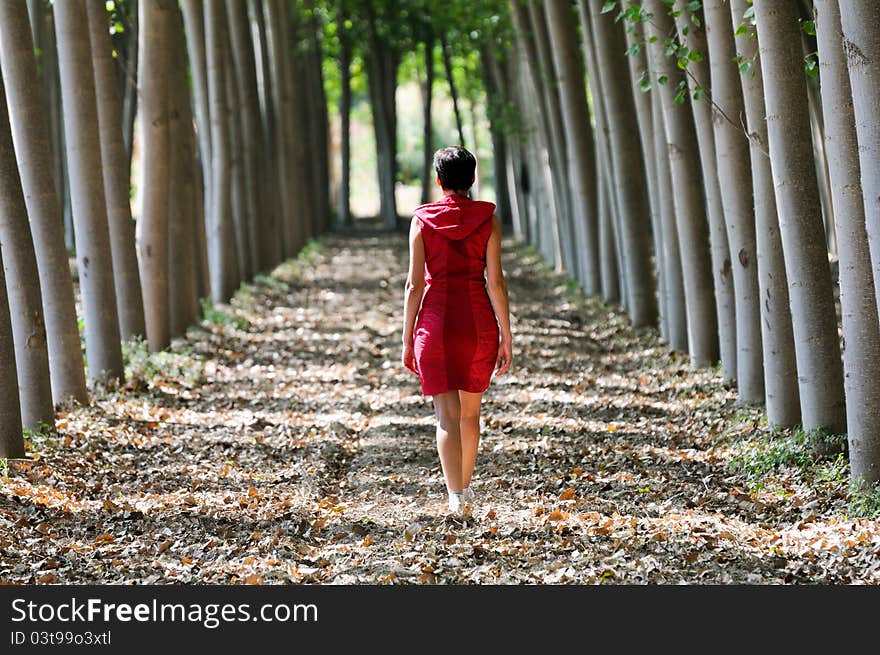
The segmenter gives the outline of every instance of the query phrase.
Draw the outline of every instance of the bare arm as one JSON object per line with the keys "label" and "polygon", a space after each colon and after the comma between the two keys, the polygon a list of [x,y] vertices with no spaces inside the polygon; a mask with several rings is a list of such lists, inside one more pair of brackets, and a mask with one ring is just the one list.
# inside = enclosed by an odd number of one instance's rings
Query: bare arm
{"label": "bare arm", "polygon": [[510,325],[508,288],[501,264],[501,240],[502,234],[501,221],[497,216],[493,216],[493,229],[487,245],[486,261],[487,281],[487,291],[497,320],[499,325],[500,339],[498,358],[496,365],[498,375],[505,373],[509,369],[512,358],[512,337]]}
{"label": "bare arm", "polygon": [[419,226],[418,220],[412,219],[409,237],[409,269],[405,286],[404,301],[403,346],[411,345],[413,341],[415,324],[425,286],[425,279],[424,275],[425,263],[424,245]]}

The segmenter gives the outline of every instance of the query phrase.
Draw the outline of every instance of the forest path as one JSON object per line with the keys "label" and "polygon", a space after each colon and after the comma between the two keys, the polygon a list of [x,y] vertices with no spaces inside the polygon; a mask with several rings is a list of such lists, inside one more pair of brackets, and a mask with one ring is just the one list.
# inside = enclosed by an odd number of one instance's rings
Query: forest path
{"label": "forest path", "polygon": [[204,323],[165,353],[131,355],[132,377],[122,389],[100,395],[91,407],[71,409],[59,419],[58,435],[30,441],[35,462],[15,463],[0,486],[0,581],[53,583],[406,583],[879,582],[877,521],[841,519],[840,483],[819,495],[782,474],[760,494],[748,492],[746,479],[729,466],[734,441],[760,431],[760,410],[738,408],[715,371],[693,371],[649,332],[629,329],[623,314],[580,299],[534,254],[505,241],[504,266],[509,279],[515,346],[512,372],[493,381],[484,401],[483,438],[474,484],[480,503],[470,520],[445,516],[445,492],[434,446],[432,404],[420,391],[417,379],[399,364],[400,313],[407,254],[405,237],[364,230],[347,235],[328,235],[319,247],[241,291],[229,305],[213,308]]}

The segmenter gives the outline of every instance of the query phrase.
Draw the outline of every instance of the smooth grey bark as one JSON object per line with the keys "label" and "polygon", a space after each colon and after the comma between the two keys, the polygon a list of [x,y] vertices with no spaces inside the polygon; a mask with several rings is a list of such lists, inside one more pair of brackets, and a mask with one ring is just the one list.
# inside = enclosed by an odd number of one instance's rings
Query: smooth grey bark
{"label": "smooth grey bark", "polygon": [[571,189],[572,212],[571,219],[574,226],[575,242],[580,278],[587,296],[599,295],[600,287],[596,182],[595,175],[596,160],[594,140],[586,98],[585,73],[578,49],[577,25],[574,19],[573,9],[569,0],[547,0],[545,4],[550,29],[553,59],[558,80],[564,128],[569,142],[567,149],[568,173]]}
{"label": "smooth grey bark", "polygon": [[[352,51],[350,36],[345,25],[348,19],[347,4],[344,0],[340,0],[338,7],[337,26],[337,34],[340,42],[339,61],[341,90],[339,107],[341,127],[340,140],[340,154],[341,162],[337,222],[343,226],[352,226],[351,201],[351,114],[352,100],[351,77]],[[433,83],[433,41],[425,40],[426,55],[427,79],[424,114],[425,118],[424,139],[424,158],[422,181],[422,203],[429,202],[426,198],[431,178],[430,172],[431,164],[431,122],[430,118],[431,104],[431,94]]]}
{"label": "smooth grey bark", "polygon": [[[760,300],[766,411],[768,425],[775,427],[790,427],[800,423],[800,406],[798,386],[791,381],[797,379],[797,370],[787,280],[768,145],[762,66],[758,53],[758,42],[753,28],[736,38],[737,52],[743,61],[751,62],[751,70],[741,76],[747,128],[749,134],[754,206],[756,225],[756,246]],[[734,26],[739,27],[744,13],[749,6],[745,0],[731,0],[730,7]]]}
{"label": "smooth grey bark", "polygon": [[[243,130],[243,119],[241,111],[230,111],[228,127],[230,159],[229,175],[231,180],[230,197],[235,250],[240,276],[243,280],[250,280],[253,276],[251,257],[249,224],[255,216],[248,213]],[[224,54],[224,73],[226,77],[225,88],[228,108],[241,108],[235,78],[234,64],[231,52],[227,49]]]}
{"label": "smooth grey bark", "polygon": [[255,53],[248,22],[247,5],[239,0],[227,0],[226,4],[229,20],[236,87],[241,109],[242,151],[244,175],[244,186],[247,221],[248,256],[253,274],[267,269],[261,258],[260,240],[261,236],[263,211],[260,205],[259,161],[260,123],[260,112],[256,73]]}
{"label": "smooth grey bark", "polygon": [[54,427],[54,411],[50,382],[48,352],[37,264],[20,178],[15,156],[4,85],[0,78],[0,251],[12,326],[22,425],[28,430],[42,430],[43,426]]}
{"label": "smooth grey bark", "polygon": [[830,183],[839,249],[839,269],[841,314],[844,342],[844,380],[850,467],[854,480],[871,485],[880,480],[880,378],[870,362],[880,362],[880,325],[877,320],[877,305],[865,221],[865,207],[860,181],[859,145],[855,127],[855,117],[850,80],[841,32],[840,8],[836,0],[814,0],[816,33],[818,41],[823,111],[825,119],[825,150],[828,156]]}
{"label": "smooth grey bark", "polygon": [[[318,22],[313,0],[307,0],[306,5],[309,10],[308,19],[302,26],[306,33],[304,38],[309,45],[305,54],[304,63],[307,73],[307,81],[306,96],[311,99],[310,121],[312,126],[310,133],[314,141],[312,156],[317,158],[316,174],[317,180],[316,186],[313,190],[317,203],[315,230],[313,236],[323,233],[329,227],[331,218],[330,183],[330,146],[328,105],[322,68],[323,54],[319,33],[322,29]],[[306,162],[310,158],[307,153]]]}
{"label": "smooth grey bark", "polygon": [[527,2],[531,32],[526,34],[527,41],[533,45],[536,58],[535,78],[538,83],[538,88],[544,99],[544,115],[550,155],[550,168],[557,205],[557,219],[553,225],[555,231],[553,238],[558,241],[558,249],[562,257],[558,263],[573,278],[579,278],[578,262],[575,253],[574,245],[576,238],[572,220],[570,183],[567,164],[568,157],[566,140],[558,127],[564,125],[559,94],[558,84],[550,51],[551,49],[546,17],[541,1]]}
{"label": "smooth grey bark", "polygon": [[511,194],[512,190],[508,178],[508,168],[511,156],[509,140],[505,135],[506,123],[501,117],[503,113],[501,109],[505,96],[502,94],[508,92],[506,81],[500,78],[500,67],[488,46],[484,45],[480,50],[481,69],[483,83],[486,90],[487,114],[492,144],[493,174],[493,181],[496,198],[496,211],[504,227],[514,225],[514,216],[516,200]]}
{"label": "smooth grey bark", "polygon": [[805,83],[800,54],[799,31],[796,9],[793,4],[755,0],[754,4],[764,81],[766,117],[770,156],[788,284],[794,335],[803,428],[807,430],[822,428],[841,435],[846,428],[842,367],[830,273],[814,167]]}
{"label": "smooth grey bark", "polygon": [[626,292],[626,305],[632,325],[637,327],[656,325],[658,314],[656,296],[656,285],[650,259],[650,214],[635,109],[629,85],[627,65],[624,60],[626,47],[622,26],[609,15],[601,13],[601,3],[590,3],[591,32],[595,47],[598,67],[602,69],[600,80],[609,133],[609,146],[619,218],[621,253],[619,264],[625,270]]}
{"label": "smooth grey bark", "polygon": [[533,184],[532,195],[533,206],[530,215],[533,226],[533,241],[548,263],[560,270],[562,265],[562,257],[557,228],[561,206],[552,171],[553,156],[551,152],[553,145],[550,140],[549,113],[539,71],[537,50],[531,34],[529,13],[522,3],[512,0],[511,4],[513,24],[519,52],[521,77],[520,104],[527,114],[529,129],[533,132],[527,142],[531,152],[527,157],[529,162],[530,180]]}
{"label": "smooth grey bark", "polygon": [[681,352],[688,352],[688,334],[687,313],[682,263],[682,257],[676,219],[668,146],[665,134],[662,103],[660,93],[656,91],[656,74],[650,72],[653,90],[651,92],[655,166],[657,178],[658,213],[661,236],[658,240],[658,269],[662,264],[663,272],[663,289],[666,314],[667,335],[665,337],[670,347]]}
{"label": "smooth grey bark", "polygon": [[202,171],[205,203],[205,222],[212,215],[210,206],[211,200],[211,181],[210,168],[212,159],[211,150],[211,134],[205,42],[204,7],[204,0],[181,0],[181,7],[183,11],[190,74],[192,81],[192,90]]}
{"label": "smooth grey bark", "polygon": [[16,100],[10,104],[15,152],[36,256],[47,342],[53,403],[62,403],[72,398],[84,405],[88,398],[75,306],[74,293],[64,238],[64,231],[58,193],[53,177],[54,166],[46,106],[40,86],[33,83],[36,76],[36,65],[33,54],[34,48],[27,25],[28,19],[25,6],[16,2],[1,2],[0,10],[0,61],[7,93]]}
{"label": "smooth grey bark", "polygon": [[[719,349],[722,376],[725,381],[731,381],[737,378],[737,342],[735,290],[732,259],[724,213],[716,154],[715,133],[711,91],[711,81],[709,49],[705,30],[697,27],[689,18],[691,12],[686,10],[687,0],[676,0],[676,10],[682,12],[675,18],[679,39],[689,47],[701,53],[702,59],[689,62],[687,68],[688,89],[692,99],[689,103],[693,111],[705,197],[706,213],[709,224],[712,271],[718,327]],[[699,100],[693,100],[693,96],[699,89],[703,95]],[[703,12],[698,12],[697,17],[703,20]]]}
{"label": "smooth grey bark", "polygon": [[629,66],[630,86],[636,113],[643,160],[645,168],[651,223],[651,227],[658,291],[658,320],[665,338],[666,325],[664,289],[665,280],[663,278],[660,253],[662,249],[662,232],[659,218],[656,162],[653,139],[653,113],[651,96],[641,89],[640,81],[643,75],[648,74],[647,60],[643,46],[644,38],[643,26],[639,23],[634,23],[626,32],[628,54],[627,61]]}
{"label": "smooth grey bark", "polygon": [[724,181],[720,188],[734,281],[737,355],[736,377],[739,403],[762,403],[765,398],[761,336],[753,192],[748,138],[741,126],[745,119],[744,101],[735,56],[734,32],[727,0],[708,0],[704,4],[710,66],[711,96],[713,103],[715,145],[718,177]]}
{"label": "smooth grey bark", "polygon": [[878,307],[880,307],[880,121],[877,113],[880,106],[880,14],[875,0],[848,0],[840,4],[843,40],[851,84],[860,160],[861,182],[864,199],[866,222],[875,282],[875,291]]}
{"label": "smooth grey bark", "polygon": [[653,73],[666,76],[669,80],[664,84],[656,83],[653,88],[660,94],[664,131],[666,138],[680,250],[683,255],[681,259],[686,303],[688,342],[691,364],[696,367],[710,366],[717,361],[719,349],[717,323],[711,266],[709,230],[704,201],[703,184],[699,162],[699,153],[692,111],[675,103],[676,87],[685,78],[672,59],[665,57],[663,41],[666,35],[673,32],[674,26],[662,0],[651,0],[645,5],[655,16],[646,29],[646,35],[649,39],[653,36],[659,39],[647,47]]}
{"label": "smooth grey bark", "polygon": [[621,300],[620,270],[618,269],[617,254],[612,225],[618,220],[614,194],[613,167],[611,161],[605,105],[600,80],[602,71],[598,66],[589,8],[587,2],[577,2],[581,28],[583,57],[586,63],[592,106],[592,115],[595,128],[596,160],[595,174],[596,178],[597,197],[600,281],[603,299],[608,303],[615,303]]}
{"label": "smooth grey bark", "polygon": [[[504,174],[508,200],[506,207],[502,206],[502,211],[509,211],[509,221],[512,226],[514,239],[520,243],[528,240],[527,220],[521,172],[524,165],[521,138],[522,121],[514,122],[514,129],[510,130],[504,121],[498,119],[497,131],[505,130],[506,137],[502,137],[505,145]],[[482,60],[490,63],[489,78],[494,81],[489,85],[494,88],[499,98],[512,98],[516,102],[516,84],[514,80],[518,74],[516,70],[517,60],[512,56],[507,56],[503,62],[493,55],[489,48],[484,46]],[[495,113],[496,120],[500,113]],[[502,223],[506,222],[502,215]]]}
{"label": "smooth grey bark", "polygon": [[138,37],[139,27],[138,22],[139,0],[130,0],[131,7],[129,17],[130,25],[126,26],[129,42],[125,60],[119,63],[119,76],[121,80],[121,117],[124,146],[128,163],[128,171],[130,175],[134,136],[134,127],[138,104],[137,81],[139,58],[139,48]]}
{"label": "smooth grey bark", "polygon": [[239,272],[234,243],[230,169],[231,159],[229,134],[230,114],[226,93],[227,76],[226,63],[226,20],[225,9],[219,2],[204,2],[205,43],[211,139],[211,163],[207,170],[212,179],[209,185],[211,200],[209,204],[211,214],[207,221],[208,247],[211,281],[211,297],[216,302],[227,302],[238,286]]}
{"label": "smooth grey bark", "polygon": [[255,52],[255,61],[261,120],[261,145],[262,155],[259,159],[259,173],[261,204],[263,211],[260,246],[262,259],[267,263],[267,268],[272,268],[281,260],[283,251],[283,238],[281,234],[284,208],[278,166],[280,158],[275,136],[277,131],[274,113],[269,44],[267,38],[266,23],[263,2],[259,0],[248,0],[248,12]]}
{"label": "smooth grey bark", "polygon": [[159,351],[170,345],[169,268],[169,252],[168,248],[170,212],[169,200],[171,185],[170,171],[171,153],[169,102],[169,79],[171,66],[169,33],[172,4],[170,0],[141,0],[139,22],[141,51],[138,84],[141,93],[140,112],[141,177],[139,183],[142,200],[142,206],[136,229],[137,257],[140,271],[145,312],[147,341],[151,351]]}
{"label": "smooth grey bark", "polygon": [[55,22],[64,110],[67,158],[73,217],[76,224],[75,233],[77,262],[85,322],[86,352],[88,360],[88,380],[93,384],[108,379],[122,380],[124,376],[113,275],[110,239],[104,191],[98,118],[87,16],[80,3],[64,2],[55,5]]}
{"label": "smooth grey bark", "polygon": [[[132,218],[130,199],[130,159],[123,140],[122,111],[110,38],[108,17],[103,0],[88,0],[87,5],[97,101],[104,183],[109,226],[120,335],[123,341],[135,336],[145,336],[146,331],[143,299],[135,245],[135,223]],[[142,144],[146,151],[151,144]]]}
{"label": "smooth grey bark", "polygon": [[7,293],[2,254],[0,254],[0,458],[23,458],[25,454],[16,367],[13,333]]}
{"label": "smooth grey bark", "polygon": [[[196,191],[198,159],[190,98],[189,83],[185,67],[173,65],[169,71],[168,87],[170,156],[169,167],[169,224],[168,237],[169,259],[168,277],[172,282],[169,286],[169,330],[172,338],[186,334],[187,327],[196,321],[199,309],[198,292],[199,239],[195,228],[202,222],[198,210]],[[168,49],[172,62],[186,61],[186,51],[183,21],[179,6],[172,6],[168,29]]]}

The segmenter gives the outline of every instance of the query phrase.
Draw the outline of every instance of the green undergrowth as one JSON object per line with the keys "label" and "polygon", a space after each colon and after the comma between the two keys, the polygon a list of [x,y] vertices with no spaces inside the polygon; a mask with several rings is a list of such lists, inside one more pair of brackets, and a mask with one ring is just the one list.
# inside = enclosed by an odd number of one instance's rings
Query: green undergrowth
{"label": "green undergrowth", "polygon": [[139,378],[148,381],[152,381],[158,378],[172,378],[183,379],[194,386],[202,381],[203,368],[199,362],[195,361],[190,350],[150,352],[148,344],[142,337],[135,337],[122,343],[123,358],[126,379]]}
{"label": "green undergrowth", "polygon": [[793,481],[821,496],[838,494],[847,497],[847,513],[853,517],[880,518],[880,485],[866,485],[850,481],[847,439],[846,435],[837,435],[824,430],[805,431],[801,429],[761,429],[753,422],[755,429],[732,444],[734,453],[729,463],[731,469],[743,477],[751,493],[771,492],[785,496]]}

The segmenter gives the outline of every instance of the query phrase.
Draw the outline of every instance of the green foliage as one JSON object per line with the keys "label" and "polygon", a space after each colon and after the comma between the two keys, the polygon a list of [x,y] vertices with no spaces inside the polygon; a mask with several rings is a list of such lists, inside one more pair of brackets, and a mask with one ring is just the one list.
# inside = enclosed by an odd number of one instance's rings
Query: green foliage
{"label": "green foliage", "polygon": [[873,485],[867,485],[858,481],[853,481],[850,486],[849,501],[848,509],[850,514],[857,517],[862,517],[874,519],[880,517],[880,482]]}
{"label": "green foliage", "polygon": [[247,320],[243,317],[216,307],[210,299],[205,298],[201,299],[203,320],[208,323],[216,325],[228,325],[240,330],[245,330],[248,326]]}
{"label": "green foliage", "polygon": [[175,352],[168,351],[150,352],[147,342],[142,337],[134,337],[122,343],[122,350],[125,369],[125,375],[127,379],[139,379],[150,381],[160,378],[173,378],[186,380],[191,384],[199,384],[202,380],[202,368],[187,351]]}
{"label": "green foliage", "polygon": [[9,477],[9,467],[7,458],[0,458],[0,477]]}
{"label": "green foliage", "polygon": [[766,484],[768,476],[786,467],[798,469],[801,473],[815,477],[828,476],[828,465],[832,464],[831,470],[838,470],[841,462],[845,463],[846,439],[845,435],[835,435],[823,430],[793,430],[761,434],[752,439],[737,445],[736,452],[729,465],[745,477],[755,491],[759,491]]}

